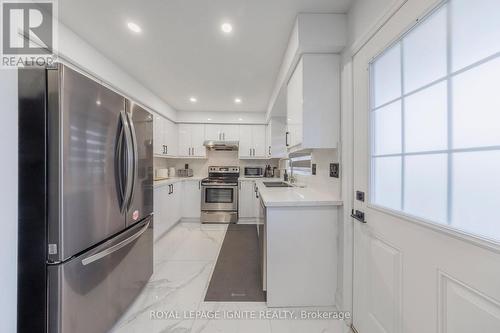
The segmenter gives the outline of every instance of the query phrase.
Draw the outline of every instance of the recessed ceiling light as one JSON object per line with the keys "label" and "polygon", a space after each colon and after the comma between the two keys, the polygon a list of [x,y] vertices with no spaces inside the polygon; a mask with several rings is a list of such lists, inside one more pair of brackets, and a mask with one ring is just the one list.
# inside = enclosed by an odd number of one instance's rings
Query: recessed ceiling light
{"label": "recessed ceiling light", "polygon": [[99,105],[101,105],[101,101],[100,100],[96,100],[96,104]]}
{"label": "recessed ceiling light", "polygon": [[208,122],[209,121],[213,120],[211,118],[207,118]]}
{"label": "recessed ceiling light", "polygon": [[130,30],[136,33],[140,33],[142,31],[141,27],[137,24],[133,22],[128,22],[127,25]]}
{"label": "recessed ceiling light", "polygon": [[231,24],[229,23],[224,23],[221,25],[221,29],[224,33],[228,34],[232,32],[233,28]]}
{"label": "recessed ceiling light", "polygon": [[235,98],[234,101],[236,104],[241,104],[242,102],[241,98]]}
{"label": "recessed ceiling light", "polygon": [[237,119],[240,121],[241,121],[244,119],[242,118]]}
{"label": "recessed ceiling light", "polygon": [[195,97],[191,97],[189,98],[190,102],[195,103],[197,102],[197,98]]}

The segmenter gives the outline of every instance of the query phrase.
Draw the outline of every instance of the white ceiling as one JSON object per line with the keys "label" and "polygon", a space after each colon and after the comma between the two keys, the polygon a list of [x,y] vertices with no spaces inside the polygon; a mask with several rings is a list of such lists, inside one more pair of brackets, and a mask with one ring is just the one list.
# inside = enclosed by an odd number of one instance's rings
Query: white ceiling
{"label": "white ceiling", "polygon": [[[262,112],[266,109],[296,15],[300,12],[346,12],[352,0],[118,0],[59,0],[59,14],[61,21],[177,110],[186,111],[239,111]],[[132,33],[125,25],[130,21],[139,24],[143,31],[139,34]],[[219,26],[226,21],[233,25],[233,33],[224,36]],[[199,101],[194,104],[189,101],[189,96],[195,96]],[[235,106],[234,97],[241,97],[242,103]]]}

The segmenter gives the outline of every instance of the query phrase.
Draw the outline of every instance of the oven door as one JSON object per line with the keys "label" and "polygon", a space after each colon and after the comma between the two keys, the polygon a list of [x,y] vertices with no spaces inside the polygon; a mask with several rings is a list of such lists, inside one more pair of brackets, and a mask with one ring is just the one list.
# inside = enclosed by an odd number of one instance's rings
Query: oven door
{"label": "oven door", "polygon": [[238,186],[212,185],[207,185],[202,187],[202,211],[238,211]]}

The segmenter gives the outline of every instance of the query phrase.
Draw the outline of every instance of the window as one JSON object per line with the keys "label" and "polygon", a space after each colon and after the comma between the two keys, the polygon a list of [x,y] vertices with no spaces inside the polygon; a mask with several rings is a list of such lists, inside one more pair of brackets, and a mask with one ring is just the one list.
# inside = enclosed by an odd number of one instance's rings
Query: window
{"label": "window", "polygon": [[463,231],[500,241],[500,221],[492,214],[500,204],[500,90],[500,21],[497,16],[500,11],[500,0],[450,0],[435,11],[374,60],[371,64],[371,203],[433,222],[444,224]]}
{"label": "window", "polygon": [[285,162],[284,167],[290,175],[293,167],[293,175],[311,175],[312,172],[311,167],[311,161],[312,157],[310,152],[305,152],[301,153],[292,153],[289,155],[289,159],[281,160]]}

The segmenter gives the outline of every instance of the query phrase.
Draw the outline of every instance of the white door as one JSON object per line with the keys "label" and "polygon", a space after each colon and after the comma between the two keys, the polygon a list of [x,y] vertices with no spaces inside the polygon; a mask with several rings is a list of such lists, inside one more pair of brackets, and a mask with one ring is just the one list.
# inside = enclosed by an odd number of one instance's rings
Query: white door
{"label": "white door", "polygon": [[254,149],[253,153],[253,157],[258,158],[266,158],[267,145],[266,144],[266,126],[264,125],[252,125],[252,137],[253,149]]}
{"label": "white door", "polygon": [[213,140],[215,141],[222,140],[222,132],[219,124],[206,124],[205,127],[205,136],[206,140]]}
{"label": "white door", "polygon": [[165,120],[165,140],[167,148],[167,155],[172,156],[177,156],[178,150],[178,136],[177,125],[169,120]]}
{"label": "white door", "polygon": [[287,141],[289,147],[300,144],[302,140],[303,112],[303,61],[301,58],[287,86],[287,130],[288,134]]}
{"label": "white door", "polygon": [[220,125],[223,140],[230,141],[238,141],[239,139],[239,125],[236,125],[231,124],[227,125]]}
{"label": "white door", "polygon": [[189,124],[179,124],[178,127],[178,156],[185,156],[183,157],[191,156],[191,129]]}
{"label": "white door", "polygon": [[[500,205],[500,152],[498,88],[500,84],[500,28],[498,17],[500,2],[485,0],[477,1],[453,0],[425,20],[414,13],[423,14],[436,0],[409,0],[353,58],[354,152],[354,189],[366,194],[364,201],[355,196],[354,209],[364,213],[365,224],[354,219],[353,325],[358,333],[441,333],[500,332],[500,225],[495,211]],[[421,23],[400,41],[393,44],[417,18]]]}
{"label": "white door", "polygon": [[154,154],[157,155],[163,155],[164,153],[164,120],[161,116],[155,115],[154,118],[154,144],[153,142],[154,150]]}
{"label": "white door", "polygon": [[181,218],[182,214],[182,206],[183,186],[183,182],[178,182],[173,184],[172,188],[172,192],[171,194],[172,198],[173,222],[174,224],[178,222]]}
{"label": "white door", "polygon": [[205,139],[205,125],[203,124],[192,124],[191,126],[190,124],[191,138],[192,156],[199,157],[206,157],[206,148],[203,144]]}
{"label": "white door", "polygon": [[252,130],[252,125],[240,125],[239,128],[239,157],[242,158],[251,158],[253,154]]}
{"label": "white door", "polygon": [[240,181],[239,194],[238,201],[239,207],[239,218],[256,218],[255,212],[254,193],[254,187],[255,181]]}
{"label": "white door", "polygon": [[154,239],[156,240],[166,231],[168,227],[167,223],[166,206],[168,198],[168,185],[164,185],[166,186],[161,186],[155,187],[154,192]]}
{"label": "white door", "polygon": [[190,219],[200,218],[201,210],[201,188],[200,181],[194,181],[188,180],[184,181],[183,188],[182,213],[182,217]]}

